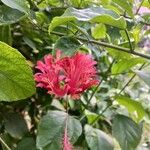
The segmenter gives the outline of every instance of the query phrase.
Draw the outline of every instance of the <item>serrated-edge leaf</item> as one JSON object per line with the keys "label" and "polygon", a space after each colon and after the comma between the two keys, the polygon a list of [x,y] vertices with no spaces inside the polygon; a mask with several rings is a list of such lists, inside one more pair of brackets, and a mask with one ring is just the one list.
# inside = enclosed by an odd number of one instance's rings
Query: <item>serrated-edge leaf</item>
{"label": "serrated-edge leaf", "polygon": [[9,102],[24,99],[28,97],[29,97],[35,93],[35,83],[33,77],[32,71],[28,64],[27,64],[26,60],[19,51],[11,47],[5,43],[4,42],[0,42],[0,80],[1,84],[0,89],[0,101],[7,101]]}
{"label": "serrated-edge leaf", "polygon": [[56,42],[54,46],[53,55],[55,55],[56,51],[56,50],[60,49],[58,50],[62,51],[62,55],[67,56],[72,55],[78,50],[80,50],[78,49],[82,46],[81,45],[78,40],[71,36],[63,36],[59,38]]}

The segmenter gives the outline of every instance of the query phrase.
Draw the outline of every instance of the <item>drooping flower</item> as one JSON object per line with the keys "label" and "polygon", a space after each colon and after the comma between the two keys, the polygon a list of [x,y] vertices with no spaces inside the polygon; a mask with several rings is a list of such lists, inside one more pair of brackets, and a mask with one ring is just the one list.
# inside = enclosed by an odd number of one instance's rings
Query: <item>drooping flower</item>
{"label": "drooping flower", "polygon": [[72,56],[68,57],[62,57],[61,59],[61,52],[58,50],[56,53],[56,58],[49,54],[44,57],[44,63],[43,61],[39,61],[38,60],[36,68],[41,72],[36,73],[34,77],[35,77],[35,81],[37,81],[37,87],[39,87],[47,89],[49,94],[53,94],[59,97],[63,97],[65,95],[70,95],[75,99],[79,98],[80,94],[86,90],[87,89],[94,85],[96,85],[100,82],[96,79],[96,69],[94,65],[97,63],[92,59],[91,55],[83,54],[79,53],[79,52]]}

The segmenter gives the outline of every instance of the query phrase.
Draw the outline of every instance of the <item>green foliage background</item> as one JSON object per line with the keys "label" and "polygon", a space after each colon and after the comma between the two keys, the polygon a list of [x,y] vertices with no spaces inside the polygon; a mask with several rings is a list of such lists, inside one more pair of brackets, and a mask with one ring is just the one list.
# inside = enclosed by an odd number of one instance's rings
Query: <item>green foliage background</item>
{"label": "green foliage background", "polygon": [[69,100],[68,134],[71,142],[74,146],[74,150],[137,150],[150,150],[150,95],[149,97],[150,89],[150,53],[150,27],[150,10],[150,0],[128,0],[124,1],[118,0],[0,0],[0,149],[5,150],[26,150],[28,147],[31,150],[62,150],[62,140],[67,114],[65,113],[66,105],[65,101],[56,99],[52,96],[47,94],[46,90],[37,88],[36,91],[33,75],[36,71],[34,67],[38,59],[42,59],[44,55],[49,53],[54,54],[54,49],[60,49],[64,55],[71,55],[78,51],[90,53],[97,62],[98,77],[102,81],[99,85],[88,90],[81,96],[80,100]]}

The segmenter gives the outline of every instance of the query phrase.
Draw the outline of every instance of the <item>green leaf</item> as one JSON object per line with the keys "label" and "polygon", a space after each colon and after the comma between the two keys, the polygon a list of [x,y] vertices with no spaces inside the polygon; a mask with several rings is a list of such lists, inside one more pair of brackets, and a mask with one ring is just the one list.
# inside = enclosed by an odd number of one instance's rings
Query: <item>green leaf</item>
{"label": "green leaf", "polygon": [[130,4],[128,0],[124,1],[118,0],[111,0],[114,2],[120,6],[120,7],[124,9],[124,11],[126,11],[127,12],[129,16],[134,17],[132,10],[133,10],[133,5],[131,3]]}
{"label": "green leaf", "polygon": [[36,150],[36,145],[34,139],[31,137],[26,137],[22,139],[18,144],[16,150],[26,150],[27,148],[27,147],[31,149],[29,150]]}
{"label": "green leaf", "polygon": [[19,139],[23,137],[28,131],[27,126],[25,121],[19,114],[15,113],[9,113],[4,120],[4,125],[7,132],[13,137]]}
{"label": "green leaf", "polygon": [[134,100],[124,96],[119,96],[115,98],[118,102],[120,104],[124,106],[128,109],[129,113],[131,113],[134,117],[135,121],[139,121],[138,122],[142,120],[140,119],[144,119],[143,118],[146,114],[145,110],[144,109],[144,108],[140,102]]}
{"label": "green leaf", "polygon": [[36,50],[37,49],[35,43],[27,37],[25,36],[24,35],[23,40],[28,46],[34,50]]}
{"label": "green leaf", "polygon": [[113,120],[112,131],[113,135],[119,143],[120,144],[121,150],[135,150],[139,143],[140,142],[142,133],[142,129],[141,124],[138,124],[133,121],[133,120],[126,116],[122,115],[116,115],[114,119]]}
{"label": "green leaf", "polygon": [[147,72],[139,70],[135,70],[134,72],[148,85],[150,88],[150,72]]}
{"label": "green leaf", "polygon": [[55,28],[60,25],[67,24],[69,22],[77,20],[74,16],[62,16],[58,17],[55,17],[50,24],[49,29],[49,35],[51,31]]}
{"label": "green leaf", "polygon": [[135,44],[139,43],[142,37],[141,34],[142,26],[141,25],[137,26],[139,25],[135,26],[136,27],[132,30],[132,34],[134,39]]}
{"label": "green leaf", "polygon": [[63,53],[61,54],[68,56],[74,54],[81,46],[82,45],[78,42],[79,41],[74,38],[75,37],[68,36],[64,36],[60,38],[56,41],[56,43],[55,44],[53,53],[55,54],[56,50],[58,49],[62,51]]}
{"label": "green leaf", "polygon": [[85,110],[85,114],[87,118],[89,124],[90,124],[99,116],[97,114],[89,111],[90,110]]}
{"label": "green leaf", "polygon": [[112,138],[104,132],[98,129],[96,129],[88,125],[85,125],[85,132],[86,140],[88,145],[91,150],[113,150],[114,148]]}
{"label": "green leaf", "polygon": [[56,6],[60,6],[63,2],[62,0],[46,0],[46,5],[58,7]]}
{"label": "green leaf", "polygon": [[145,23],[150,24],[150,13],[146,13],[142,15],[142,18]]}
{"label": "green leaf", "polygon": [[126,23],[123,17],[121,17],[115,12],[111,10],[100,7],[90,7],[92,8],[88,8],[80,10],[79,9],[71,8],[66,9],[65,13],[61,16],[59,17],[55,17],[52,21],[49,27],[49,33],[56,27],[60,25],[66,24],[67,22],[74,21],[79,21],[95,23],[102,23],[106,24],[120,28],[125,29],[126,27]]}
{"label": "green leaf", "polygon": [[101,2],[103,6],[108,5],[111,3],[111,0],[101,0]]}
{"label": "green leaf", "polygon": [[143,1],[142,6],[146,7],[150,9],[150,4],[149,0],[144,0],[144,3]]}
{"label": "green leaf", "polygon": [[69,22],[68,25],[74,27],[72,28],[77,29],[75,30],[81,33],[87,37],[89,37],[89,34],[88,34],[86,29],[83,27],[81,27],[71,22]]}
{"label": "green leaf", "polygon": [[17,10],[10,8],[6,6],[0,6],[0,25],[9,24],[16,23],[17,22],[25,16],[25,14]]}
{"label": "green leaf", "polygon": [[111,69],[112,74],[117,74],[122,73],[128,71],[133,67],[138,64],[144,63],[146,60],[142,58],[132,58],[128,59],[123,59],[114,64],[113,65]]}
{"label": "green leaf", "polygon": [[4,26],[0,26],[0,41],[7,43],[8,45],[12,45],[12,39],[11,32],[10,25],[2,25]]}
{"label": "green leaf", "polygon": [[35,82],[34,82],[32,73],[31,69],[28,65],[24,57],[15,49],[2,42],[0,42],[0,84],[1,82],[0,91],[0,101],[7,101],[9,102],[27,98],[35,93]]}
{"label": "green leaf", "polygon": [[110,48],[106,48],[106,49],[110,55],[114,57],[116,59],[127,59],[132,58],[132,55],[122,51],[117,51],[116,49]]}
{"label": "green leaf", "polygon": [[106,37],[106,28],[104,24],[96,24],[96,26],[91,28],[92,36],[96,39],[102,39]]}
{"label": "green leaf", "polygon": [[22,12],[27,13],[28,13],[30,9],[29,8],[26,0],[1,0],[4,4],[14,9],[16,9]]}
{"label": "green leaf", "polygon": [[[62,150],[62,143],[64,132],[64,130],[66,122],[66,118],[68,114],[64,113],[66,112],[58,111],[49,111],[41,120],[38,127],[38,131],[36,145],[37,143],[37,148],[44,150]],[[81,134],[82,132],[82,128],[80,123],[78,120],[71,116],[68,116],[68,121],[67,125],[68,131],[68,136],[70,140],[71,143],[75,143],[78,138]]]}

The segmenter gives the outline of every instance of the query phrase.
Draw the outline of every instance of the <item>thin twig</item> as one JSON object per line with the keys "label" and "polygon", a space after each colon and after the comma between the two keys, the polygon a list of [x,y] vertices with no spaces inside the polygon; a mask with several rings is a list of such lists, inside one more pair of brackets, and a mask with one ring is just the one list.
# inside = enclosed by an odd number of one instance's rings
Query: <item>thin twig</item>
{"label": "thin twig", "polygon": [[[133,51],[130,51],[130,49],[115,45],[104,42],[92,40],[87,40],[86,38],[80,37],[75,37],[79,40],[88,42],[86,41],[88,41],[97,45],[103,46],[106,47],[114,49],[112,50],[117,50],[127,53],[142,57],[148,59],[150,59],[150,56],[148,55],[147,55]],[[53,31],[50,33],[53,34],[60,36],[64,36],[66,34],[62,33]]]}
{"label": "thin twig", "polygon": [[136,11],[135,15],[137,15],[144,1],[145,0],[142,0],[139,6]]}
{"label": "thin twig", "polygon": [[[87,102],[87,104],[86,107],[85,106],[82,111],[83,113],[86,108],[87,106],[88,107],[91,100],[97,91],[97,90],[103,81],[103,78],[100,83],[99,81],[99,83],[91,95],[91,96]],[[108,73],[110,71],[112,66],[115,61],[115,60],[114,58],[106,72]],[[80,122],[83,118],[84,119],[85,115],[81,117]]]}
{"label": "thin twig", "polygon": [[0,138],[0,142],[4,145],[7,150],[11,150],[9,147],[1,137]]}
{"label": "thin twig", "polygon": [[87,103],[86,107],[85,106],[82,111],[83,113],[86,108],[87,107],[89,106],[90,102],[97,91],[97,90],[103,81],[103,78],[100,83],[99,81],[99,83],[96,87],[92,93],[90,97],[87,101]]}
{"label": "thin twig", "polygon": [[128,31],[126,30],[128,29],[123,30],[125,31],[129,44],[130,48],[130,51],[133,51],[132,43],[131,43]]}
{"label": "thin twig", "polygon": [[[130,49],[115,45],[104,42],[92,40],[81,37],[78,37],[76,36],[77,39],[83,41],[92,43],[98,45],[106,47],[111,48],[114,50],[118,50],[124,52],[138,56],[148,59],[150,59],[150,56],[148,55],[147,55],[133,51],[130,51]],[[65,34],[64,33],[52,31],[52,32],[49,33],[54,34],[60,36],[65,36]],[[33,24],[39,28],[42,32],[48,32],[43,30],[39,27],[39,26],[32,21],[31,20],[32,24]]]}
{"label": "thin twig", "polygon": [[[135,78],[136,74],[135,72],[134,74],[129,80],[123,87],[117,95],[117,96],[121,94],[130,83],[134,78]],[[138,70],[140,70],[144,67],[145,63],[144,62]]]}
{"label": "thin twig", "polygon": [[[108,105],[107,105],[101,113],[92,121],[91,125],[95,125],[95,123],[103,114],[107,109],[111,107],[113,103],[112,103]],[[136,75],[135,73],[123,87],[117,95],[118,97],[120,95],[131,82],[135,77]],[[143,63],[139,69],[140,70],[144,67],[145,63]]]}
{"label": "thin twig", "polygon": [[[87,99],[87,105],[85,106],[84,107],[82,111],[83,113],[87,107],[88,107],[91,100],[95,94],[97,90],[101,84],[103,80],[103,78],[100,83],[99,81],[99,83],[96,87],[94,91],[92,93],[89,99],[88,101]],[[80,119],[81,122],[86,116],[85,113]]]}
{"label": "thin twig", "polygon": [[112,104],[108,104],[110,105],[107,105],[103,111],[91,122],[91,124],[93,127],[95,123],[103,114],[111,105],[112,107]]}

